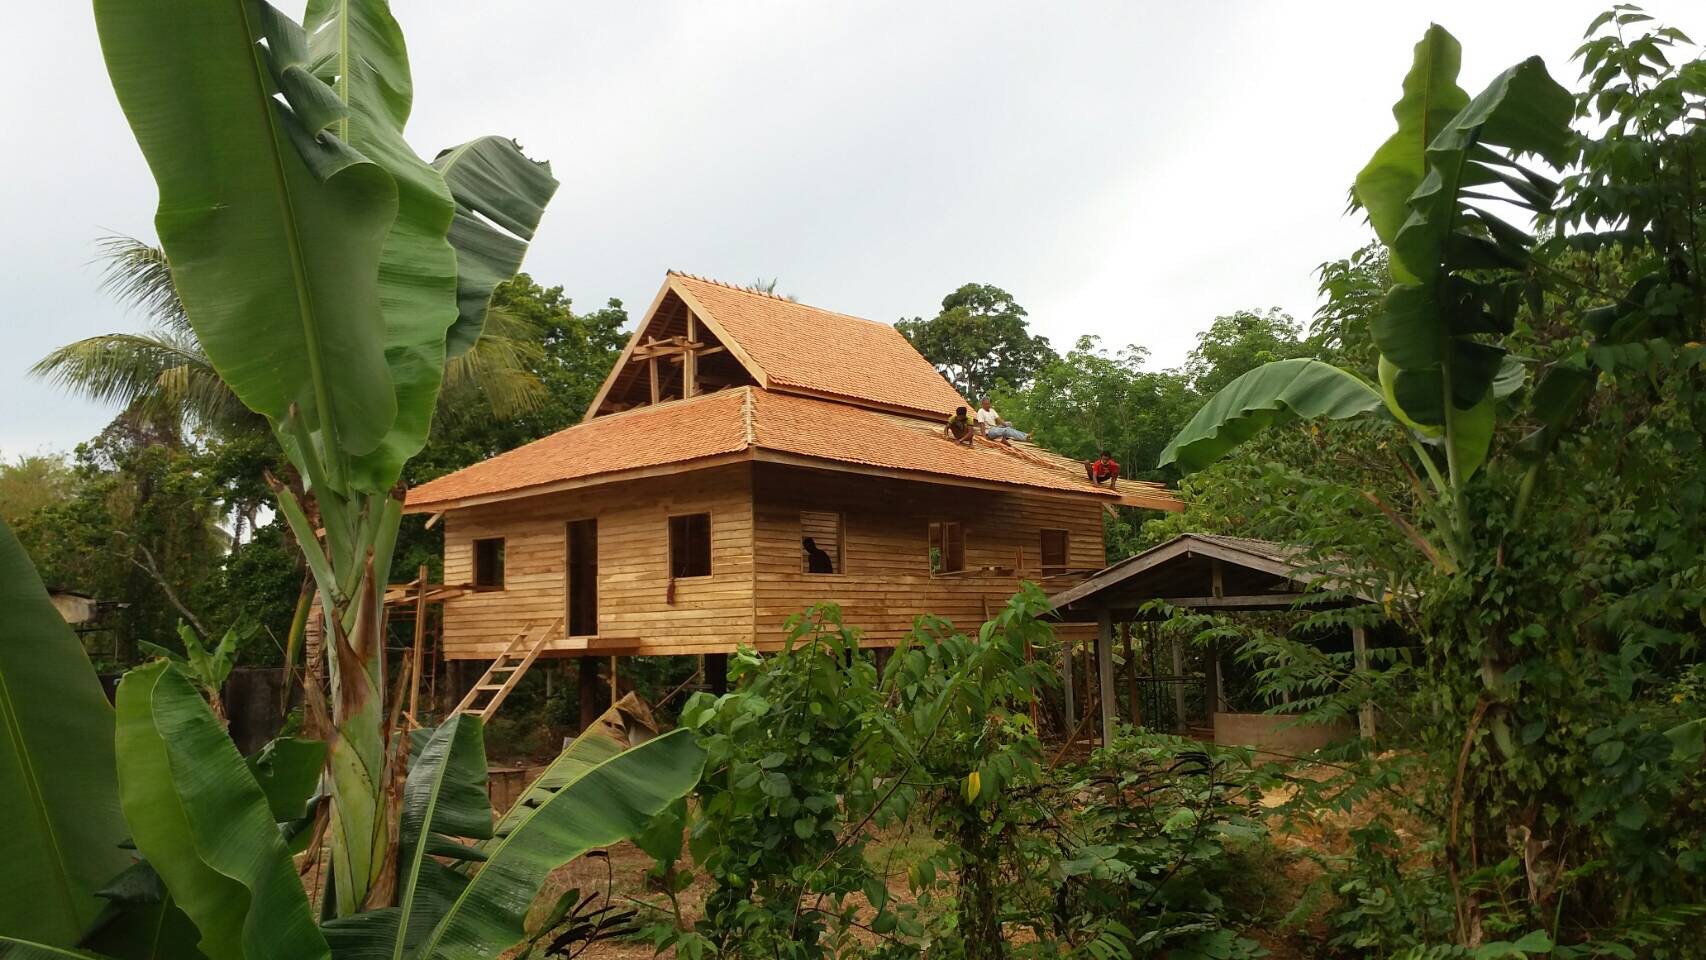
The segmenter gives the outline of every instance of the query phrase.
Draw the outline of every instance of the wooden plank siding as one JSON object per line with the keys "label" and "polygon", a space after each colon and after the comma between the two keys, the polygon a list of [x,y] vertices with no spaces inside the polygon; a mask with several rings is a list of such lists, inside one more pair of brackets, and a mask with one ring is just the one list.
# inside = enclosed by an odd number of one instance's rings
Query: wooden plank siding
{"label": "wooden plank siding", "polygon": [[[751,466],[735,464],[705,470],[600,486],[452,511],[445,515],[445,582],[462,584],[471,578],[474,539],[497,536],[506,538],[504,590],[473,593],[446,600],[443,637],[447,659],[489,659],[501,653],[508,640],[530,620],[552,620],[565,614],[566,523],[573,519],[598,518],[598,634],[596,638],[575,637],[553,641],[542,656],[575,656],[585,653],[693,653],[731,648],[752,638]],[[670,603],[668,568],[668,516],[703,512],[711,513],[712,575],[677,580]]]}
{"label": "wooden plank siding", "polygon": [[[759,463],[755,472],[754,553],[756,560],[756,622],[760,650],[782,636],[787,618],[816,602],[839,603],[845,623],[863,630],[867,646],[893,646],[909,631],[916,616],[933,612],[968,630],[1002,607],[1019,586],[1018,575],[979,573],[979,567],[1021,567],[1030,578],[1039,576],[1042,529],[1067,529],[1070,567],[1089,570],[1105,565],[1104,532],[1099,502],[1055,497],[1018,490],[1010,493]],[[801,512],[835,511],[842,514],[844,572],[831,575],[801,573]],[[964,533],[967,573],[950,576],[930,575],[928,528],[931,521],[959,521]],[[1084,631],[1077,625],[1062,625],[1065,636]]]}
{"label": "wooden plank siding", "polygon": [[[554,639],[543,656],[728,653],[741,644],[776,650],[783,642],[785,620],[816,602],[835,602],[842,607],[844,622],[863,631],[867,646],[882,647],[897,644],[920,614],[934,613],[969,631],[1006,603],[1020,582],[1014,568],[1032,579],[1040,575],[1043,529],[1066,530],[1069,567],[1081,570],[1100,569],[1105,563],[1101,502],[1021,490],[997,491],[768,463],[738,463],[449,511],[445,515],[445,583],[472,580],[474,539],[505,537],[504,589],[467,594],[445,601],[444,652],[451,659],[491,659],[528,623],[565,617],[566,523],[594,516],[598,519],[598,636]],[[668,516],[701,512],[711,513],[712,575],[675,581],[673,604],[669,599]],[[840,514],[839,573],[818,575],[802,572],[802,512]],[[930,574],[928,528],[932,521],[958,521],[964,530],[966,573],[949,576]],[[1094,625],[1062,624],[1056,632],[1077,639],[1094,635]]]}

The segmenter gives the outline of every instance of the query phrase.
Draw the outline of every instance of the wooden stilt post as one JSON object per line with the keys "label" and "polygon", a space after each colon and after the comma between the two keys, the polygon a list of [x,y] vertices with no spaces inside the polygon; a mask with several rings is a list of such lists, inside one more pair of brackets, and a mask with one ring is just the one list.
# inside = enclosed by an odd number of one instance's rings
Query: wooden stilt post
{"label": "wooden stilt post", "polygon": [[706,675],[705,680],[710,691],[715,696],[721,696],[728,692],[728,682],[727,653],[705,654],[705,667]]}
{"label": "wooden stilt post", "polygon": [[1186,695],[1183,680],[1186,673],[1182,638],[1174,638],[1171,643],[1172,662],[1174,679],[1173,685],[1176,715],[1176,724],[1179,731],[1183,732],[1187,726],[1185,717],[1186,703]]}
{"label": "wooden stilt post", "polygon": [[1097,681],[1100,704],[1102,746],[1108,746],[1112,741],[1118,716],[1117,695],[1112,662],[1114,638],[1112,612],[1105,609],[1099,613],[1096,647]]}
{"label": "wooden stilt post", "polygon": [[618,678],[618,659],[617,655],[610,655],[609,660],[609,674],[610,706],[614,708],[620,696]]}
{"label": "wooden stilt post", "polygon": [[587,655],[578,660],[578,689],[580,729],[584,731],[593,725],[603,711],[599,704],[600,685],[598,677],[599,659],[595,656]]}
{"label": "wooden stilt post", "polygon": [[[1365,631],[1362,626],[1353,626],[1352,631],[1354,666],[1357,673],[1364,674],[1369,672],[1370,666]],[[1364,700],[1359,709],[1359,734],[1363,739],[1372,741],[1376,736],[1374,706],[1371,700]]]}
{"label": "wooden stilt post", "polygon": [[408,703],[408,718],[411,726],[418,724],[419,708],[418,702],[421,683],[419,666],[422,662],[427,612],[428,566],[422,563],[418,568],[417,591],[412,652],[414,667],[410,680],[410,689]]}

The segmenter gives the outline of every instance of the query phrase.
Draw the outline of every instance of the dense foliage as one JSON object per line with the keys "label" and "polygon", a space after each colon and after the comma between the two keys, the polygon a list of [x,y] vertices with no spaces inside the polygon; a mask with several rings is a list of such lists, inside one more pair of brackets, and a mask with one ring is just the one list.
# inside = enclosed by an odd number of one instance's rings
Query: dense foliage
{"label": "dense foliage", "polygon": [[795,620],[787,647],[776,655],[739,657],[737,690],[719,698],[699,693],[681,714],[708,753],[707,772],[688,820],[687,852],[712,885],[700,917],[688,919],[675,895],[694,880],[676,848],[655,849],[666,894],[646,932],[655,944],[687,957],[955,956],[1257,957],[1259,950],[1222,918],[1239,914],[1225,890],[1238,887],[1239,849],[1262,836],[1252,812],[1255,778],[1245,755],[1169,736],[1129,731],[1083,766],[1051,763],[1032,723],[1037,696],[1053,679],[1046,661],[1054,646],[1041,592],[1029,586],[975,634],[960,633],[941,621],[923,617],[902,644],[878,662],[829,606]]}
{"label": "dense foliage", "polygon": [[[1474,101],[1450,87],[1457,52],[1448,35],[1429,33],[1396,115],[1432,128],[1404,220],[1365,171],[1357,189],[1394,261],[1362,254],[1323,272],[1335,359],[1366,375],[1375,356],[1387,416],[1272,435],[1187,483],[1197,500],[1177,523],[1314,544],[1318,558],[1358,572],[1421,643],[1408,653],[1418,669],[1392,669],[1378,696],[1399,753],[1356,757],[1344,776],[1302,791],[1299,804],[1344,808],[1401,782],[1332,868],[1331,944],[1351,955],[1447,956],[1529,954],[1687,957],[1703,927],[1700,704],[1703,501],[1706,491],[1702,340],[1706,300],[1698,242],[1706,225],[1706,173],[1700,165],[1706,69],[1685,37],[1625,5],[1597,18],[1581,51],[1585,89],[1563,100],[1536,60],[1511,69]],[[1299,710],[1343,711],[1347,670],[1241,628],[1271,693],[1290,695]],[[1261,409],[1315,417],[1323,408],[1260,398],[1248,377],[1208,405],[1170,450],[1214,450],[1206,428]],[[1501,98],[1524,100],[1524,127],[1467,139],[1477,164],[1458,166],[1470,123],[1499,115]],[[1470,104],[1462,115],[1435,119],[1405,107],[1423,81],[1437,86],[1431,103]],[[1504,353],[1531,369],[1526,388],[1500,389],[1490,360]],[[1451,204],[1466,202],[1443,244],[1416,235]],[[1503,200],[1547,230],[1536,239],[1486,209]],[[1462,168],[1502,193],[1447,199]],[[1559,182],[1514,163],[1526,152],[1572,172]],[[1398,281],[1382,296],[1356,275],[1385,269]],[[1476,391],[1451,394],[1453,365],[1476,377]],[[1420,835],[1407,856],[1393,855],[1400,831]],[[1447,371],[1446,400],[1426,379]],[[1423,328],[1442,338],[1425,353]]]}

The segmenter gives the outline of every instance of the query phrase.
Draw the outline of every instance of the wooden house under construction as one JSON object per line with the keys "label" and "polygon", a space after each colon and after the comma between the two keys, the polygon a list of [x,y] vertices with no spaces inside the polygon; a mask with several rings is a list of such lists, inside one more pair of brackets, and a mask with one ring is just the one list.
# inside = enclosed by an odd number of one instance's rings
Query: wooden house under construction
{"label": "wooden house under construction", "polygon": [[1176,510],[1176,500],[1161,486],[1131,482],[1114,491],[1088,483],[1081,464],[1024,443],[1007,445],[979,439],[969,448],[942,437],[943,421],[965,400],[893,327],[692,276],[670,272],[580,424],[413,489],[406,498],[409,512],[434,514],[445,531],[445,583],[472,586],[445,601],[441,641],[447,659],[635,654],[725,654],[744,644],[764,650],[782,645],[786,618],[817,602],[835,602],[872,647],[895,645],[919,614],[934,613],[968,628],[1005,603],[1023,578],[1064,583],[1105,566],[1102,511],[1118,506]]}

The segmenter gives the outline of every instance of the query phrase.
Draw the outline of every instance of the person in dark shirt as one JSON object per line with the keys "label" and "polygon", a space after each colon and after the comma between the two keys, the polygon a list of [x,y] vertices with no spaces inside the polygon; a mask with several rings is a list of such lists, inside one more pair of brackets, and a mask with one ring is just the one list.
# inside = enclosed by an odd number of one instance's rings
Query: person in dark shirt
{"label": "person in dark shirt", "polygon": [[944,428],[944,435],[958,443],[969,447],[973,445],[976,432],[971,420],[967,417],[967,407],[961,406],[956,408],[955,414],[947,422]]}
{"label": "person in dark shirt", "polygon": [[1093,483],[1100,485],[1106,482],[1111,489],[1117,489],[1117,481],[1120,474],[1120,467],[1109,451],[1103,449],[1097,459],[1085,465],[1088,479]]}
{"label": "person in dark shirt", "polygon": [[817,546],[813,538],[807,536],[803,541],[803,548],[805,552],[808,572],[816,574],[820,573],[831,574],[835,572],[832,558],[828,553]]}

